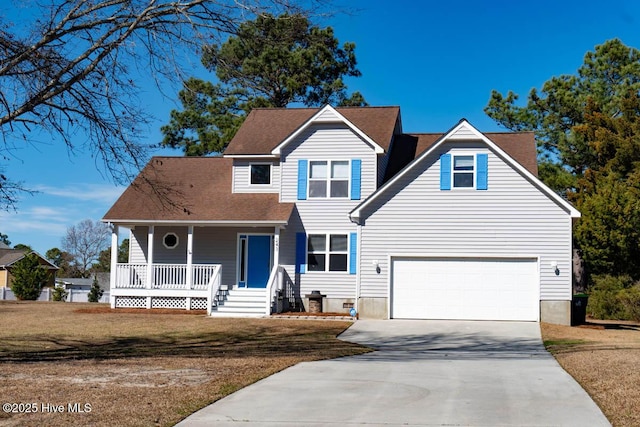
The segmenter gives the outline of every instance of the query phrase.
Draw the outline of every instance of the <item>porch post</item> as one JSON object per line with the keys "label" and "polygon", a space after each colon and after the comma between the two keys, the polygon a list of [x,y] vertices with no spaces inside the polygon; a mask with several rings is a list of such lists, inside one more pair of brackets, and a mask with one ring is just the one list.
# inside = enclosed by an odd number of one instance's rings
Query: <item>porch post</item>
{"label": "porch post", "polygon": [[111,245],[110,274],[110,302],[111,308],[115,308],[115,299],[114,290],[115,290],[117,281],[116,276],[118,272],[117,268],[118,256],[118,236],[119,226],[111,223],[111,228],[112,232],[111,237]]}
{"label": "porch post", "polygon": [[276,225],[274,235],[274,245],[273,258],[273,262],[274,266],[280,265],[279,264],[279,247],[280,231],[280,227]]}
{"label": "porch post", "polygon": [[[154,244],[154,226],[150,225],[148,229],[147,252],[147,278],[146,289],[152,289],[153,281],[153,250]],[[149,310],[151,307],[151,297],[147,297],[146,305]]]}
{"label": "porch post", "polygon": [[[192,269],[193,253],[193,238],[194,226],[188,226],[187,245],[187,259],[186,284],[188,289],[193,289],[193,273]],[[187,296],[186,301],[186,309],[190,311],[190,302],[191,298]]]}

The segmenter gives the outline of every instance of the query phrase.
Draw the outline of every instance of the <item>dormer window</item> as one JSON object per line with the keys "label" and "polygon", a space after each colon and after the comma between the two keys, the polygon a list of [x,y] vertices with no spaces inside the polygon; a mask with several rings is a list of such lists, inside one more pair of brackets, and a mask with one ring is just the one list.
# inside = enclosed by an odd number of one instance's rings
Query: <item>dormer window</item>
{"label": "dormer window", "polygon": [[453,184],[454,188],[474,188],[474,155],[461,155],[459,156],[453,156]]}
{"label": "dormer window", "polygon": [[250,164],[250,185],[271,185],[271,164]]}

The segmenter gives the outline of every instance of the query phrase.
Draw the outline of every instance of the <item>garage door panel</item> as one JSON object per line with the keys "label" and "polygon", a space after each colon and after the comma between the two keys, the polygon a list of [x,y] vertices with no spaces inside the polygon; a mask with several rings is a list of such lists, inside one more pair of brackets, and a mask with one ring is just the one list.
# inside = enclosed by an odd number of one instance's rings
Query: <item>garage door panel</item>
{"label": "garage door panel", "polygon": [[395,318],[430,319],[495,320],[538,320],[539,304],[537,261],[533,259],[468,258],[464,259],[442,258],[392,258],[391,316]]}

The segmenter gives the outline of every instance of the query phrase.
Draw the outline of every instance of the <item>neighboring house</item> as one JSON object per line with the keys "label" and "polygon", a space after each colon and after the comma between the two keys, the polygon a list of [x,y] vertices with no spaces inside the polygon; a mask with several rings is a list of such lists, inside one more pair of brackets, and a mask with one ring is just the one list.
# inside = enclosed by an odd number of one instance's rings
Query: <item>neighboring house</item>
{"label": "neighboring house", "polygon": [[[11,272],[13,265],[25,257],[25,255],[32,251],[21,249],[11,249],[6,247],[0,248],[0,288],[5,287],[10,288],[13,280],[13,276]],[[41,255],[34,251],[33,252],[39,257],[39,261],[42,266],[48,270],[49,274],[49,279],[46,286],[54,286],[55,282],[55,277],[58,267],[51,263]]]}
{"label": "neighboring house", "polygon": [[581,214],[537,178],[536,144],[532,133],[481,133],[463,119],[445,134],[404,134],[398,107],[360,107],[335,109],[329,106],[319,109],[258,109],[251,112],[221,157],[154,157],[103,218],[113,226],[112,254],[117,254],[118,226],[130,228],[129,263],[119,265],[112,255],[111,299],[113,307],[145,307],[206,308],[221,315],[264,314],[288,308],[306,308],[313,290],[323,295],[324,311],[347,312],[354,307],[362,318],[522,320],[570,324],[571,292],[572,220]]}
{"label": "neighboring house", "polygon": [[63,286],[67,290],[73,290],[90,291],[93,285],[94,277],[97,278],[99,287],[104,291],[109,292],[110,280],[110,272],[104,272],[102,273],[96,273],[93,277],[89,278],[56,278],[55,282],[57,286]]}

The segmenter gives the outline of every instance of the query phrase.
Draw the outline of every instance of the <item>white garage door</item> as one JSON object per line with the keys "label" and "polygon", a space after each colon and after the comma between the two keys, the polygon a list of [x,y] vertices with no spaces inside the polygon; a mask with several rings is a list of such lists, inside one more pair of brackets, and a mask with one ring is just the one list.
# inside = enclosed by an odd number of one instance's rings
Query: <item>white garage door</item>
{"label": "white garage door", "polygon": [[539,317],[539,291],[537,265],[536,259],[453,258],[392,258],[391,301],[391,318],[420,319],[498,320],[538,321]]}

